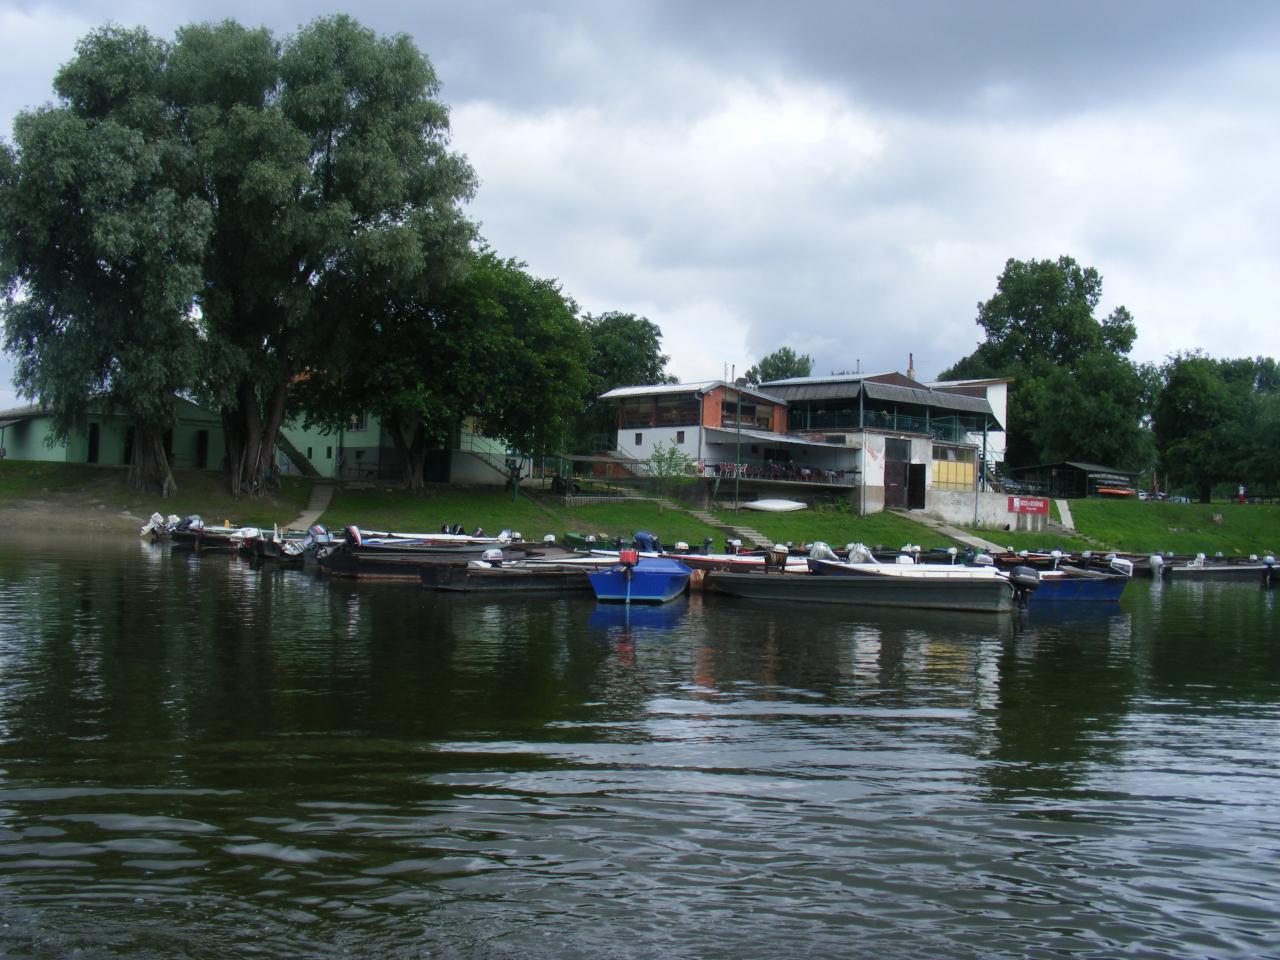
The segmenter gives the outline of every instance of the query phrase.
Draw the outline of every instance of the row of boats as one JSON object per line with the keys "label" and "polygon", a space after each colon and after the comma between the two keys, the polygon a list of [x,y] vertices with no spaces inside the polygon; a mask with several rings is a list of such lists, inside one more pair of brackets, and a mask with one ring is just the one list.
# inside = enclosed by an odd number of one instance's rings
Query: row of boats
{"label": "row of boats", "polygon": [[894,551],[872,550],[859,543],[836,549],[824,543],[750,551],[729,540],[723,552],[712,552],[710,540],[693,549],[683,542],[666,549],[655,536],[641,530],[627,543],[568,534],[562,544],[550,535],[537,542],[526,542],[519,533],[505,530],[494,536],[453,526],[434,533],[371,531],[350,525],[337,536],[318,524],[303,532],[206,524],[198,517],[162,517],[156,513],[141,532],[183,549],[233,551],[258,559],[295,564],[313,563],[328,576],[411,581],[434,590],[500,593],[549,593],[592,592],[603,602],[664,603],[692,588],[752,600],[1001,612],[1025,605],[1070,602],[1117,602],[1140,564],[1146,573],[1179,576],[1184,569],[1213,575],[1229,568],[1232,576],[1262,574],[1264,584],[1273,583],[1277,572],[1271,556],[1254,564],[1209,562],[1203,555],[1183,562],[1157,554],[1140,560],[1111,554],[1022,553],[993,556],[951,548],[929,552],[910,546]]}

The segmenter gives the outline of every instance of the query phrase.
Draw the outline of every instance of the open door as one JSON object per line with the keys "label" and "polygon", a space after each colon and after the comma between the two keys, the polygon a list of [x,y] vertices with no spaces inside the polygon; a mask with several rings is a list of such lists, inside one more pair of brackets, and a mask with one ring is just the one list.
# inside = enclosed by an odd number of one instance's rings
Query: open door
{"label": "open door", "polygon": [[918,510],[926,509],[926,464],[908,464],[907,479],[906,502],[907,509]]}

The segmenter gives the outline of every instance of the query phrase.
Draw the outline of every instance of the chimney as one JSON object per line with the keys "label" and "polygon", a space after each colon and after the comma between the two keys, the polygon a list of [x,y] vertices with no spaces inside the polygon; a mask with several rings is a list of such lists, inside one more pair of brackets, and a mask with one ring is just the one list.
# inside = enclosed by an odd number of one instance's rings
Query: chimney
{"label": "chimney", "polygon": [[908,378],[915,379],[915,373],[913,359],[913,354],[909,352],[909,359],[906,374]]}

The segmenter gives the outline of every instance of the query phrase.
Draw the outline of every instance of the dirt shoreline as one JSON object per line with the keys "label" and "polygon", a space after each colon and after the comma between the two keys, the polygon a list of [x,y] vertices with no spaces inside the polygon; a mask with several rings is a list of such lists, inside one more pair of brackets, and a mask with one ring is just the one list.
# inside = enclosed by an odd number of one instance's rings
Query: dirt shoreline
{"label": "dirt shoreline", "polygon": [[137,536],[140,528],[146,523],[149,516],[140,516],[131,511],[90,499],[86,502],[83,494],[50,494],[38,499],[7,500],[0,502],[0,525],[5,529],[20,531],[54,530],[59,532],[86,531]]}

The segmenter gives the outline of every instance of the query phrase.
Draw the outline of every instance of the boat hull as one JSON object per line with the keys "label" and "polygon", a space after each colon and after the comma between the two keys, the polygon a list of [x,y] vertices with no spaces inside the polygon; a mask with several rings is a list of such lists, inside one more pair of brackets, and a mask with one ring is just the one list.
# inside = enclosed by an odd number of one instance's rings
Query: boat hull
{"label": "boat hull", "polygon": [[1080,575],[1059,571],[1046,571],[1041,573],[1038,587],[1030,594],[1029,602],[1034,605],[1061,602],[1117,602],[1131,578],[1122,574],[1108,574],[1088,572]]}
{"label": "boat hull", "polygon": [[469,565],[444,564],[420,567],[420,578],[423,586],[429,589],[451,592],[514,594],[550,594],[588,592],[592,589],[587,568],[538,568],[498,567],[479,569]]}
{"label": "boat hull", "polygon": [[1014,587],[1007,579],[994,577],[918,579],[875,575],[790,575],[710,571],[706,573],[702,581],[704,590],[742,598],[783,602],[796,602],[981,612],[1006,612],[1012,610],[1016,604]]}
{"label": "boat hull", "polygon": [[688,588],[691,570],[681,563],[664,558],[642,558],[634,567],[620,565],[589,573],[589,582],[598,600],[606,602],[637,603],[665,603],[684,593]]}

